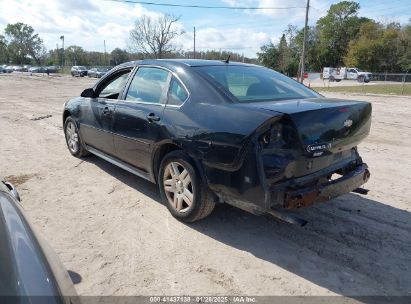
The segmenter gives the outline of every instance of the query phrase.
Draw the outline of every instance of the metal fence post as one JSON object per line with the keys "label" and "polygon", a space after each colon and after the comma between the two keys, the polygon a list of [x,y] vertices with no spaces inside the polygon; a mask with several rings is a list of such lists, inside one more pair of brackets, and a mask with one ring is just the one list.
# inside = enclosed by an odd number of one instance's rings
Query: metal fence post
{"label": "metal fence post", "polygon": [[401,95],[404,95],[405,83],[406,78],[408,71],[407,71],[405,75],[403,77],[402,86]]}

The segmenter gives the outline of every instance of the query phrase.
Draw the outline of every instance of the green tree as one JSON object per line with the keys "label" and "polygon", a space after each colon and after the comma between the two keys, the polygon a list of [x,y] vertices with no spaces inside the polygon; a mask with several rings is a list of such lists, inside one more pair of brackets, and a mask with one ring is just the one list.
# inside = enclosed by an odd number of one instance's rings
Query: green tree
{"label": "green tree", "polygon": [[356,38],[362,23],[369,21],[367,18],[360,18],[357,16],[360,6],[358,3],[351,1],[342,1],[338,3],[331,5],[326,15],[317,21],[317,26],[319,37],[319,52],[320,60],[324,66],[342,66],[344,57],[347,53],[348,45],[351,40]]}
{"label": "green tree", "polygon": [[398,64],[400,67],[401,71],[407,72],[411,71],[411,20],[410,18],[410,23],[405,26],[404,27],[401,31],[400,36],[400,54],[401,54],[398,59]]}
{"label": "green tree", "polygon": [[115,48],[111,53],[110,56],[111,58],[110,63],[113,65],[118,65],[122,63],[127,62],[129,59],[129,55],[127,51],[119,48]]}
{"label": "green tree", "polygon": [[2,35],[0,35],[0,63],[9,63],[9,59],[8,48],[7,42],[4,36]]}
{"label": "green tree", "polygon": [[257,53],[258,57],[258,61],[263,65],[276,70],[280,72],[289,76],[295,76],[297,73],[301,52],[296,42],[297,32],[297,28],[289,24],[287,28],[281,37],[280,42],[276,45],[270,43],[261,47],[261,52]]}
{"label": "green tree", "polygon": [[[307,36],[306,59],[305,57],[305,71],[321,71],[326,64],[323,63],[321,59],[319,45],[319,35],[317,27],[313,26],[308,27]],[[295,39],[298,50],[302,50],[304,35],[304,29],[301,29],[298,33]]]}
{"label": "green tree", "polygon": [[358,37],[350,42],[345,60],[345,64],[348,66],[354,66],[374,72],[395,72],[401,70],[401,65],[399,59],[405,50],[401,46],[401,28],[399,24],[391,23],[385,26],[374,21],[372,21],[362,24]]}
{"label": "green tree", "polygon": [[271,43],[262,46],[261,48],[261,52],[257,53],[259,64],[260,62],[263,66],[276,70],[278,70],[279,66],[279,61],[280,53],[278,49],[274,44],[270,42]]}
{"label": "green tree", "polygon": [[7,40],[8,40],[8,52],[11,60],[17,64],[21,64],[30,62],[30,56],[37,64],[41,64],[41,57],[44,55],[45,51],[42,39],[38,35],[34,33],[34,29],[30,26],[20,22],[13,24],[8,24],[6,27],[4,32]]}
{"label": "green tree", "polygon": [[86,53],[82,47],[74,45],[70,45],[72,46],[67,47],[65,51],[65,60],[67,65],[86,65],[88,64],[86,56]]}

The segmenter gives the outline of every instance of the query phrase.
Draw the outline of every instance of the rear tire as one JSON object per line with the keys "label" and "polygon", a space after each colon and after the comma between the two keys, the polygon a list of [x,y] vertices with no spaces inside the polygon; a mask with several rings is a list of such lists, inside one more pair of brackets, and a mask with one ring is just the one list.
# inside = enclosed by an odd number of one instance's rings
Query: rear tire
{"label": "rear tire", "polygon": [[215,206],[214,198],[211,192],[201,178],[193,164],[192,160],[182,151],[172,151],[164,157],[161,163],[158,178],[159,187],[163,202],[164,202],[172,215],[179,220],[185,222],[195,222],[208,216],[213,210]]}
{"label": "rear tire", "polygon": [[71,154],[76,157],[82,157],[88,155],[89,153],[84,147],[83,143],[80,137],[76,123],[70,116],[65,120],[64,127],[64,132],[67,146]]}

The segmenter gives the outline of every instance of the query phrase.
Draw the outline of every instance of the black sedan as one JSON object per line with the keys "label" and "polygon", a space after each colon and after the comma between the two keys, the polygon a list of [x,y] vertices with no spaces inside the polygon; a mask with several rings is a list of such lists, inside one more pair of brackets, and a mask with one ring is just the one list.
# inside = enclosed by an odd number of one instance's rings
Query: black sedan
{"label": "black sedan", "polygon": [[225,202],[256,214],[269,213],[290,222],[294,222],[286,210],[307,206],[317,202],[324,201],[356,189],[368,180],[369,172],[358,153],[356,146],[369,134],[371,119],[371,104],[366,102],[333,99],[325,98],[284,75],[263,67],[223,61],[185,60],[145,60],[122,64],[113,69],[91,88],[84,90],[81,95],[65,103],[63,114],[64,131],[69,150],[72,155],[80,157],[90,152],[138,176],[158,184],[164,202],[175,218],[190,222],[204,218],[212,212],[216,202]]}
{"label": "black sedan", "polygon": [[34,231],[24,215],[24,211],[20,205],[20,198],[15,188],[9,183],[0,178],[0,299],[6,303],[79,303],[72,281],[56,255],[44,241]]}
{"label": "black sedan", "polygon": [[87,71],[89,72],[87,73],[88,77],[100,78],[106,74],[110,69],[108,68],[93,68]]}

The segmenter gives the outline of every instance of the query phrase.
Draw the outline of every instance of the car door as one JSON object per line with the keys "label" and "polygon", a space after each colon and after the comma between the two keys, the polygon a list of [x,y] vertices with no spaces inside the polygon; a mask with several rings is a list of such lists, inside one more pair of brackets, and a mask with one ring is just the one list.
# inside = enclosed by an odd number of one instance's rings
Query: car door
{"label": "car door", "polygon": [[355,69],[348,69],[347,76],[348,79],[356,79],[357,77],[357,73]]}
{"label": "car door", "polygon": [[125,162],[143,171],[148,172],[151,166],[151,153],[155,142],[159,141],[162,137],[162,124],[161,120],[163,115],[164,105],[166,98],[170,74],[167,70],[158,67],[140,66],[135,72],[134,76],[129,82],[128,90],[124,94],[124,98],[117,103],[115,112],[113,125],[114,141],[116,156]]}
{"label": "car door", "polygon": [[119,97],[121,97],[125,87],[132,68],[126,68],[116,72],[104,82],[98,85],[95,90],[97,97],[95,98],[88,98],[80,105],[80,129],[81,137],[86,144],[107,154],[114,155],[114,147],[112,130],[113,114],[114,116],[115,105]]}

